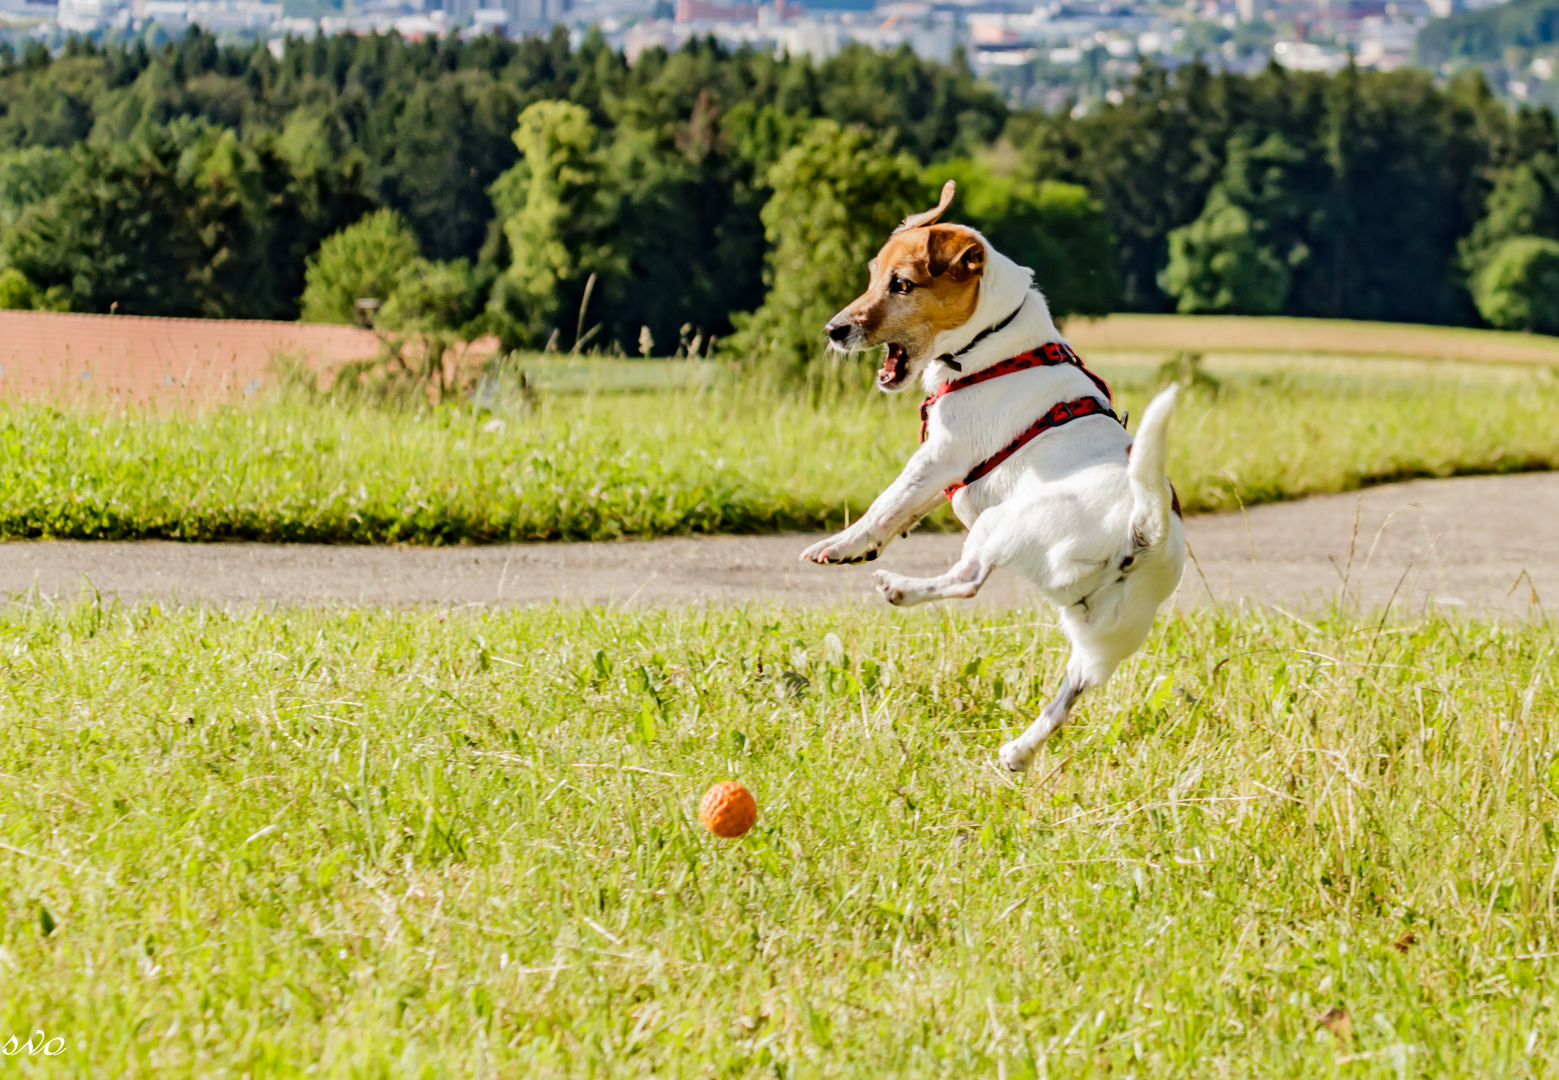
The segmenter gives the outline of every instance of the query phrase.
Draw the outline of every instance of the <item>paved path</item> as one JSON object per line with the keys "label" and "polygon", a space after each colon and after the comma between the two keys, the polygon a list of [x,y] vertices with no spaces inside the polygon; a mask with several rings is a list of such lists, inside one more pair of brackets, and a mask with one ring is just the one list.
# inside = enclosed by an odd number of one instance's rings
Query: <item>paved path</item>
{"label": "paved path", "polygon": [[[913,574],[938,574],[956,559],[961,536],[918,533],[897,543],[872,567],[820,568],[795,559],[811,538],[798,535],[667,539],[655,541],[442,548],[222,544],[33,542],[0,544],[0,588],[12,594],[34,589],[47,596],[74,596],[86,583],[123,600],[228,603],[508,604],[571,600],[637,605],[774,600],[804,605],[873,600],[867,574],[878,565]],[[1559,605],[1559,473],[1415,482],[1188,520],[1187,527],[1197,564],[1188,564],[1177,602],[1187,605],[1221,602],[1277,604],[1293,611],[1314,609],[1341,595],[1345,575],[1350,596],[1364,608],[1421,610],[1431,604],[1462,610],[1527,614],[1536,604]],[[997,573],[976,602],[984,604],[1023,603],[1033,595],[1015,576]]]}

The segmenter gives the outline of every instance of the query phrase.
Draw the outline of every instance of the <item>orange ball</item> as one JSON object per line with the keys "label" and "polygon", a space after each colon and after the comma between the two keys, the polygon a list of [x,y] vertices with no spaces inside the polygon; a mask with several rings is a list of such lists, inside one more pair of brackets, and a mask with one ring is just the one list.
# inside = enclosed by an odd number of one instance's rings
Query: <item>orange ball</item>
{"label": "orange ball", "polygon": [[742,784],[732,781],[725,781],[714,785],[704,795],[699,806],[699,816],[702,823],[711,833],[726,839],[739,837],[751,829],[756,819],[757,809],[754,797]]}

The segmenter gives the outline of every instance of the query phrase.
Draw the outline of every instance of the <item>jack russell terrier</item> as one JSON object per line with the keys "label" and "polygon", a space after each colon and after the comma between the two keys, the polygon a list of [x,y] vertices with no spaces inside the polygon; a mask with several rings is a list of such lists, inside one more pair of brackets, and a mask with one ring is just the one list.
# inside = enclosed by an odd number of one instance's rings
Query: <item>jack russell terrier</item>
{"label": "jack russell terrier", "polygon": [[1106,682],[1121,662],[1143,645],[1158,609],[1179,584],[1187,551],[1178,500],[1165,474],[1168,426],[1177,395],[1173,386],[1157,395],[1146,409],[1135,442],[1111,407],[1110,391],[1061,337],[1030,271],[995,251],[980,233],[963,225],[937,224],[956,191],[949,180],[935,209],[907,217],[871,262],[868,290],[826,324],[830,347],[842,353],[887,346],[876,384],[885,392],[899,391],[918,375],[928,395],[921,407],[921,444],[901,473],[855,524],[805,550],[800,558],[824,565],[868,561],[932,510],[944,495],[969,531],[959,562],[940,577],[919,579],[880,570],[873,578],[887,602],[904,607],[938,599],[973,597],[995,568],[1011,565],[1056,606],[1072,650],[1059,692],[1027,730],[999,750],[1000,762],[1013,773],[1027,770],[1039,746],[1065,722],[1079,695]]}

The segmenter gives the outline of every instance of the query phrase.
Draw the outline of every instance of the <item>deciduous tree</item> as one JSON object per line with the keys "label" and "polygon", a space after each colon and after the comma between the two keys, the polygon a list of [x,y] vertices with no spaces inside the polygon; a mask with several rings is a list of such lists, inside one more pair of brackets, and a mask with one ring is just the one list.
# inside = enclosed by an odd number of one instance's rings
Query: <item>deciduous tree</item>
{"label": "deciduous tree", "polygon": [[308,263],[302,303],[303,321],[350,324],[358,321],[358,300],[370,300],[385,306],[396,289],[403,271],[421,258],[417,240],[402,217],[394,210],[378,210],[326,239]]}
{"label": "deciduous tree", "polygon": [[999,175],[983,160],[960,159],[929,168],[925,175],[931,192],[937,192],[948,178],[958,183],[958,195],[946,220],[964,221],[981,230],[1001,252],[1035,271],[1035,282],[1043,291],[1054,316],[1100,315],[1116,309],[1120,300],[1113,236],[1102,205],[1082,186],[1048,180],[1035,183],[1011,174]]}
{"label": "deciduous tree", "polygon": [[626,272],[627,264],[616,229],[620,200],[610,186],[599,133],[586,109],[570,102],[546,101],[529,106],[521,115],[513,139],[523,159],[499,178],[491,191],[502,220],[510,260],[495,290],[495,305],[519,323],[531,341],[540,343],[576,313],[591,275],[613,279]]}
{"label": "deciduous tree", "polygon": [[844,128],[828,120],[819,121],[771,170],[767,180],[774,193],[761,211],[770,248],[765,275],[769,290],[761,308],[737,322],[738,332],[729,343],[729,353],[751,363],[766,365],[782,378],[797,379],[822,352],[822,327],[866,283],[866,265],[899,222],[926,197],[918,163],[906,153],[891,154],[878,139],[860,127]]}
{"label": "deciduous tree", "polygon": [[1492,325],[1500,329],[1533,331],[1548,334],[1559,334],[1559,242],[1543,237],[1510,238],[1495,248],[1474,281],[1474,295],[1480,314]]}

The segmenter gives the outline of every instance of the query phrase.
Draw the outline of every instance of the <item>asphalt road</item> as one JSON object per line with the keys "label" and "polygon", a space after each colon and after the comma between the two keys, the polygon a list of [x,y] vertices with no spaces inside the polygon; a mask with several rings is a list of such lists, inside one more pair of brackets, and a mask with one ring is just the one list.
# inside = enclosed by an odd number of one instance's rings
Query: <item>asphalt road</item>
{"label": "asphalt road", "polygon": [[[956,559],[961,536],[917,533],[892,545],[876,565],[823,568],[797,562],[797,555],[813,538],[801,535],[689,538],[623,542],[436,548],[140,542],[20,542],[0,544],[0,587],[10,594],[70,598],[89,587],[124,601],[241,604],[505,605],[571,601],[629,606],[767,601],[809,605],[876,601],[867,576],[880,565],[917,576],[939,573]],[[1524,616],[1559,602],[1559,473],[1414,482],[1187,520],[1194,562],[1188,564],[1176,604],[1275,604],[1297,614],[1342,599],[1365,610],[1421,611],[1427,607]],[[1015,576],[998,572],[975,603],[1008,605],[1033,602],[1033,592]]]}

